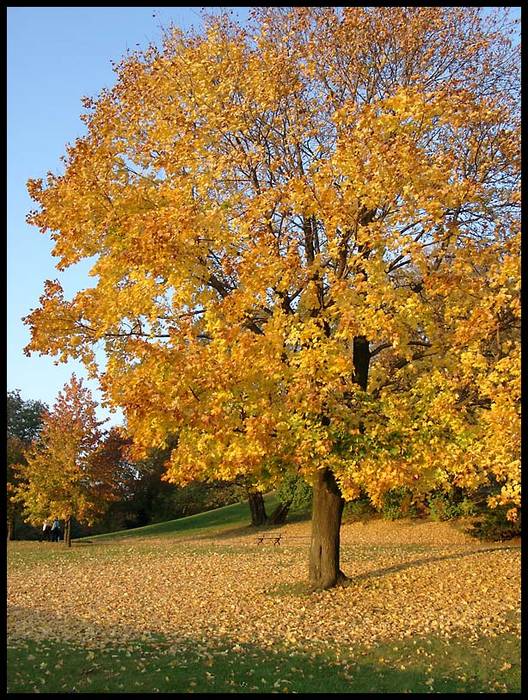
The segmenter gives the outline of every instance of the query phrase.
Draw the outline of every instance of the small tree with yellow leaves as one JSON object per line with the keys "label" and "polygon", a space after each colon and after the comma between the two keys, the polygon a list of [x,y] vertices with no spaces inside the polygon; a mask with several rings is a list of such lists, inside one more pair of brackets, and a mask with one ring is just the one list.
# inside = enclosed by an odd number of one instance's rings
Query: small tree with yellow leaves
{"label": "small tree with yellow leaves", "polygon": [[25,453],[26,463],[18,465],[17,470],[19,478],[15,499],[23,504],[23,514],[26,521],[35,525],[41,523],[43,519],[56,517],[65,521],[64,542],[71,547],[71,518],[75,517],[80,522],[91,523],[104,509],[113,496],[114,483],[112,474],[114,467],[101,450],[102,422],[96,419],[96,405],[91,396],[91,392],[73,375],[71,381],[65,385],[52,409],[44,416],[42,429],[39,437]]}

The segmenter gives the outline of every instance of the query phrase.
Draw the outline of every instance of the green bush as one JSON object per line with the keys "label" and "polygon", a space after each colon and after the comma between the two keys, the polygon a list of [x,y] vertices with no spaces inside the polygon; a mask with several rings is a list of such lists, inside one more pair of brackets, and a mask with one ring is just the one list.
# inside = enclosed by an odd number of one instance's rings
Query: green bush
{"label": "green bush", "polygon": [[430,494],[427,499],[427,503],[430,519],[434,521],[447,521],[455,518],[473,516],[477,515],[485,507],[485,498],[482,502],[482,496],[475,493],[470,493],[459,487],[453,486],[447,491],[437,489]]}
{"label": "green bush", "polygon": [[301,477],[294,474],[286,474],[276,492],[276,496],[281,503],[290,503],[290,511],[305,512],[311,510],[313,493],[312,487]]}
{"label": "green bush", "polygon": [[367,496],[360,496],[358,499],[345,503],[343,511],[343,521],[348,522],[353,522],[360,521],[372,516],[376,512],[370,500]]}
{"label": "green bush", "polygon": [[517,520],[512,522],[505,518],[510,506],[499,506],[493,509],[488,509],[480,514],[480,515],[465,532],[481,540],[498,541],[508,540],[521,535],[521,518],[520,513]]}
{"label": "green bush", "polygon": [[[192,515],[209,510],[239,502],[247,497],[246,493],[235,483],[218,481],[210,483],[195,481],[183,487],[178,488],[172,496],[170,504],[172,518]],[[168,519],[163,512],[163,521]]]}
{"label": "green bush", "polygon": [[467,497],[461,501],[459,505],[460,515],[464,517],[472,516],[476,515],[478,511],[477,506],[471,498]]}
{"label": "green bush", "polygon": [[434,521],[447,521],[460,516],[461,514],[460,504],[457,503],[453,495],[445,492],[438,492],[431,495],[428,500],[428,503],[430,519]]}
{"label": "green bush", "polygon": [[383,498],[383,504],[381,508],[382,517],[387,520],[394,520],[406,517],[416,517],[418,513],[416,506],[413,501],[413,495],[409,488],[405,487],[399,487],[388,491]]}
{"label": "green bush", "polygon": [[299,479],[290,508],[294,511],[304,512],[311,510],[313,498],[313,488],[303,479]]}

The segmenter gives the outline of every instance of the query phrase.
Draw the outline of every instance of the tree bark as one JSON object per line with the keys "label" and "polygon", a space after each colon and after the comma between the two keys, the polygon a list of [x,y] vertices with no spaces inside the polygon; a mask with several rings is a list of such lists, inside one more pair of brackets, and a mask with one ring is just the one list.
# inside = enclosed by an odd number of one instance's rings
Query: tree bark
{"label": "tree bark", "polygon": [[275,525],[284,524],[291,505],[291,501],[287,502],[279,503],[268,519],[269,524]]}
{"label": "tree bark", "polygon": [[67,518],[65,522],[64,541],[66,546],[71,547],[71,518]]}
{"label": "tree bark", "polygon": [[267,520],[267,518],[263,496],[261,492],[248,490],[248,498],[251,515],[251,525],[258,526],[265,524]]}
{"label": "tree bark", "polygon": [[[347,580],[346,576],[340,569],[340,531],[344,500],[331,469],[326,468],[319,471],[313,486],[312,532],[310,549],[309,568],[309,577],[310,585],[313,590],[321,590],[330,588]],[[353,379],[363,390],[367,389],[370,360],[369,342],[365,336],[356,336],[353,340],[353,358],[354,372]],[[362,433],[365,427],[361,423],[359,427]],[[322,420],[329,421],[327,416]]]}
{"label": "tree bark", "polygon": [[354,375],[354,381],[366,392],[368,381],[368,376],[370,361],[370,354],[369,343],[365,336],[356,336],[353,340],[353,353]]}
{"label": "tree bark", "polygon": [[322,590],[330,588],[345,581],[347,577],[340,569],[340,529],[344,500],[331,470],[326,468],[318,472],[313,488],[312,530],[309,563],[309,579],[311,590]]}
{"label": "tree bark", "polygon": [[15,518],[14,514],[9,516],[8,517],[8,529],[7,538],[10,542],[11,541],[15,540]]}

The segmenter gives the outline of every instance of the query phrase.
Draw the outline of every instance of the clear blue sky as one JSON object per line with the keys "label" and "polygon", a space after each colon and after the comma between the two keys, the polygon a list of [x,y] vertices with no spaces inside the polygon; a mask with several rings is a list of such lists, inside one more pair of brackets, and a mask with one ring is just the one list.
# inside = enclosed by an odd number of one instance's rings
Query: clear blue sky
{"label": "clear blue sky", "polygon": [[[83,110],[80,100],[84,96],[96,96],[101,89],[114,83],[111,61],[118,61],[128,49],[144,48],[150,43],[159,41],[162,29],[172,22],[184,29],[202,25],[198,7],[10,7],[7,13],[8,182],[7,251],[8,261],[7,308],[7,389],[20,389],[23,399],[39,399],[51,405],[73,371],[79,376],[86,376],[83,368],[77,363],[56,366],[51,358],[34,355],[25,358],[22,350],[29,340],[29,332],[20,319],[37,306],[45,280],[58,278],[50,252],[52,247],[49,239],[25,223],[26,213],[35,206],[27,195],[26,184],[28,178],[44,177],[49,170],[56,172],[60,169],[60,156],[65,152],[65,145],[84,133],[84,126],[79,117]],[[90,264],[82,263],[60,274],[67,298],[93,281],[86,276]],[[210,11],[231,10],[243,21],[250,8],[209,8]],[[100,397],[95,384],[88,383],[98,401]],[[521,9],[515,8],[514,14],[519,17]],[[111,422],[121,422],[117,415]]]}
{"label": "clear blue sky", "polygon": [[[35,205],[27,195],[26,183],[29,178],[45,177],[47,171],[58,172],[65,145],[84,133],[84,126],[79,117],[83,110],[80,99],[84,96],[94,96],[115,82],[111,61],[118,61],[128,49],[145,48],[151,42],[159,43],[162,26],[167,27],[171,22],[185,29],[201,26],[200,7],[9,7],[7,13],[7,115],[8,137],[7,296],[7,390],[20,389],[23,399],[38,399],[52,405],[59,391],[74,372],[83,378],[87,375],[79,363],[55,365],[52,358],[33,354],[29,359],[23,355],[23,347],[29,342],[29,331],[20,319],[37,306],[46,279],[60,279],[67,298],[94,280],[87,278],[88,264],[79,264],[59,274],[54,266],[49,238],[25,223],[25,216]],[[250,8],[220,8],[208,7],[210,11],[231,10],[242,20],[246,18]],[[95,383],[87,382],[96,399],[101,400]],[[111,419],[112,424],[121,422],[118,414]],[[107,416],[108,412],[100,411],[100,417]]]}

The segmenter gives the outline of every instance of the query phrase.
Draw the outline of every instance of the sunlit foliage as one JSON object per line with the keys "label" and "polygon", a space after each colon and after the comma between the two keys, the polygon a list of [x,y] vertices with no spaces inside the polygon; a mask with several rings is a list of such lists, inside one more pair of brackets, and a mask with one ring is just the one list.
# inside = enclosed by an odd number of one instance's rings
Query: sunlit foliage
{"label": "sunlit foliage", "polygon": [[[231,479],[244,474],[264,487],[290,468],[310,481],[317,469],[330,468],[347,500],[364,490],[378,505],[388,489],[404,486],[423,493],[440,483],[476,488],[494,477],[503,487],[495,502],[512,505],[511,518],[520,503],[519,466],[519,56],[509,37],[512,30],[499,10],[483,18],[477,7],[256,8],[246,28],[210,18],[203,33],[189,36],[174,28],[166,32],[163,46],[128,55],[116,68],[116,86],[85,102],[86,135],[67,148],[63,173],[29,182],[29,192],[39,207],[28,220],[53,237],[59,270],[94,255],[93,285],[67,300],[58,281],[48,281],[39,306],[26,318],[33,334],[27,349],[85,361],[111,403],[122,408],[138,449],[164,446],[169,435],[179,435],[166,469],[168,480]],[[102,345],[109,360],[99,368],[95,350]]]}
{"label": "sunlit foliage", "polygon": [[72,516],[81,522],[91,523],[113,498],[118,482],[115,472],[118,468],[107,439],[103,444],[101,425],[96,416],[96,405],[91,396],[91,392],[73,375],[70,382],[61,391],[52,409],[44,415],[42,429],[38,438],[25,452],[26,463],[16,466],[20,481],[16,488],[15,500],[23,504],[25,520],[35,525],[40,525],[43,519],[56,517],[68,521]]}

